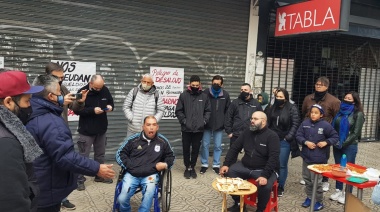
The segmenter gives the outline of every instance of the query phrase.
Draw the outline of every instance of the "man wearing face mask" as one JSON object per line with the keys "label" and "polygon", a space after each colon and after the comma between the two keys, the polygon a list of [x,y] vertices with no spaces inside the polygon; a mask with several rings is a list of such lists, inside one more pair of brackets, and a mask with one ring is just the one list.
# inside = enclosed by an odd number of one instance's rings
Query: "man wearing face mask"
{"label": "man wearing face mask", "polygon": [[[250,125],[248,129],[244,130],[237,140],[232,144],[225,158],[223,166],[220,170],[220,175],[234,178],[238,177],[244,179],[255,179],[257,183],[258,193],[258,203],[256,212],[263,212],[270,198],[272,187],[278,176],[279,166],[280,140],[277,134],[267,127],[267,119],[266,114],[260,111],[257,111],[252,114],[250,121]],[[232,207],[228,208],[228,211],[240,211],[239,200],[240,196],[232,196],[235,202],[235,203]],[[244,155],[241,161],[236,162],[239,152],[244,149]]]}
{"label": "man wearing face mask", "polygon": [[244,83],[241,87],[241,92],[238,98],[233,100],[226,114],[224,126],[225,127],[225,131],[230,139],[230,147],[243,131],[249,128],[251,115],[256,111],[263,111],[261,105],[257,100],[252,97],[251,92],[251,87],[249,83]]}
{"label": "man wearing face mask", "polygon": [[[85,101],[85,109],[77,111],[74,109],[74,113],[80,116],[78,126],[79,138],[77,143],[79,152],[82,156],[89,157],[92,145],[94,148],[94,160],[101,164],[105,163],[106,132],[108,127],[107,113],[108,113],[114,110],[114,102],[111,94],[107,87],[104,84],[104,78],[100,75],[93,75],[87,85],[78,90],[77,94],[85,90],[90,90]],[[86,179],[83,175],[78,175],[78,190],[84,190],[85,188],[84,183]],[[109,184],[113,182],[112,179],[104,179],[98,176],[95,176],[94,182],[101,182]]]}
{"label": "man wearing face mask", "polygon": [[146,116],[153,115],[156,119],[158,123],[163,116],[164,112],[164,106],[162,98],[159,94],[159,92],[154,84],[153,76],[149,74],[144,74],[141,79],[141,83],[136,87],[130,90],[124,102],[123,106],[123,110],[128,123],[127,134],[127,138],[134,134],[141,132],[141,127]]}
{"label": "man wearing face mask", "polygon": [[71,132],[69,128],[61,116],[63,109],[61,106],[63,99],[58,81],[55,77],[46,75],[39,75],[32,84],[44,86],[44,90],[34,95],[31,100],[31,104],[34,109],[29,121],[26,126],[27,130],[33,135],[39,145],[43,150],[43,154],[35,160],[33,164],[39,187],[41,191],[40,197],[38,201],[38,208],[37,212],[59,212],[61,205],[61,201],[77,187],[77,177],[76,173],[85,174],[91,176],[97,176],[105,178],[113,178],[115,173],[112,169],[112,165],[101,164],[82,156],[75,152]]}
{"label": "man wearing face mask", "polygon": [[33,137],[25,128],[24,125],[28,120],[32,112],[32,110],[29,102],[32,95],[43,90],[43,86],[30,86],[24,73],[20,71],[6,71],[0,68],[0,141],[1,145],[0,152],[0,169],[3,173],[0,179],[0,211],[17,212],[32,211],[36,211],[39,191],[34,174],[32,162],[43,153]]}

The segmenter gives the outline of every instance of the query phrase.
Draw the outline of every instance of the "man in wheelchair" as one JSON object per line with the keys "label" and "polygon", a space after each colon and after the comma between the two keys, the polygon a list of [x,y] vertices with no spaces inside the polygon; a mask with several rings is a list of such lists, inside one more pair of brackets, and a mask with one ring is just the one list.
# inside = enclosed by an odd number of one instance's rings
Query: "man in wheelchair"
{"label": "man in wheelchair", "polygon": [[171,147],[167,139],[162,135],[157,132],[159,128],[156,118],[153,116],[147,116],[144,120],[143,127],[142,125],[143,131],[128,137],[116,153],[116,161],[126,172],[122,180],[123,182],[121,192],[117,199],[120,205],[120,212],[131,212],[130,199],[135,193],[137,188],[141,187],[143,197],[138,212],[149,212],[153,201],[156,185],[159,181],[159,172],[166,169],[170,168],[173,164],[175,157]]}

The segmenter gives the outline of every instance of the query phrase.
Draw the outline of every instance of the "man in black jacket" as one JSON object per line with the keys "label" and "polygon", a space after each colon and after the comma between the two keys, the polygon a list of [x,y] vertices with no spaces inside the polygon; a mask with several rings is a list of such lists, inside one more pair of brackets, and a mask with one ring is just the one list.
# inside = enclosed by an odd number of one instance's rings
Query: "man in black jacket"
{"label": "man in black jacket", "polygon": [[222,143],[224,124],[225,115],[231,102],[228,92],[222,88],[223,86],[223,77],[219,75],[215,75],[212,80],[212,84],[209,88],[205,89],[204,93],[207,94],[210,100],[211,108],[211,113],[209,122],[206,124],[202,140],[201,153],[201,160],[202,166],[200,172],[201,174],[205,173],[208,168],[209,147],[212,135],[214,141],[213,160],[213,164],[212,168],[216,174],[219,174],[220,163],[220,159],[222,152]]}
{"label": "man in black jacket", "polygon": [[[182,137],[182,142],[184,162],[185,168],[184,177],[187,179],[194,178],[198,177],[194,169],[196,164],[205,125],[208,123],[210,116],[211,111],[210,106],[210,101],[207,95],[202,92],[199,76],[193,75],[190,79],[190,84],[187,89],[180,96],[177,103],[175,113],[181,125]],[[190,154],[190,146],[193,148]]]}
{"label": "man in black jacket", "polygon": [[241,87],[241,93],[237,99],[233,100],[226,114],[224,128],[225,126],[225,131],[230,139],[230,147],[243,131],[249,128],[251,115],[256,111],[263,111],[261,106],[259,102],[255,99],[253,97],[251,93],[251,87],[249,83],[244,83]]}
{"label": "man in black jacket", "polygon": [[[258,185],[258,203],[256,212],[263,212],[270,198],[272,187],[278,176],[280,147],[280,140],[277,134],[267,127],[267,118],[264,112],[258,111],[252,114],[250,127],[242,133],[239,137],[231,146],[226,156],[223,166],[220,170],[220,174],[233,178],[238,177],[244,179],[248,179],[252,178],[256,180]],[[228,211],[239,211],[239,196],[232,196],[235,202],[233,206],[228,209]],[[236,162],[238,154],[244,148],[245,153],[241,161]]]}
{"label": "man in black jacket", "polygon": [[[78,90],[78,94],[83,90],[90,90],[85,101],[85,109],[77,111],[75,109],[74,113],[80,116],[78,129],[79,135],[79,139],[77,143],[80,154],[88,158],[93,144],[94,148],[94,160],[104,165],[106,138],[106,133],[108,125],[107,113],[113,111],[114,107],[113,99],[110,92],[106,86],[104,86],[104,78],[100,75],[94,75],[92,77],[87,85]],[[78,175],[78,190],[85,190],[84,181],[86,180],[83,175]],[[95,182],[112,183],[112,179],[105,179],[95,176]]]}

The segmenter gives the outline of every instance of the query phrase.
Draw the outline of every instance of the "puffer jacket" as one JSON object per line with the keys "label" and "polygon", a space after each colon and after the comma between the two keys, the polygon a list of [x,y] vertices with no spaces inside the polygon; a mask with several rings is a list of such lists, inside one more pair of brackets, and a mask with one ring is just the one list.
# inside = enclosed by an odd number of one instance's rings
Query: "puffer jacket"
{"label": "puffer jacket", "polygon": [[[315,122],[311,121],[311,119],[306,119],[308,120],[303,121],[297,131],[296,138],[299,144],[302,145],[301,156],[307,164],[320,164],[327,163],[328,158],[327,157],[327,151],[331,150],[328,146],[337,144],[339,140],[338,134],[335,130],[330,123],[322,119]],[[327,146],[321,148],[317,147],[314,149],[310,149],[305,145],[305,141],[312,142],[316,144],[321,141],[327,141]]]}
{"label": "puffer jacket", "polygon": [[208,88],[203,92],[209,96],[211,107],[211,113],[209,122],[206,124],[205,129],[211,130],[214,131],[219,130],[223,130],[224,128],[224,123],[225,115],[231,102],[230,97],[228,92],[223,89],[222,90],[216,98],[214,96],[210,88]]}
{"label": "puffer jacket", "polygon": [[[359,140],[360,140],[362,128],[365,120],[364,117],[364,113],[359,111],[360,112],[353,113],[348,116],[348,119],[350,127],[349,133],[345,141],[343,142],[342,147],[343,148],[344,148],[350,145],[357,145]],[[341,117],[338,117],[333,125],[337,132],[339,132],[340,128],[340,125]]]}
{"label": "puffer jacket", "polygon": [[150,115],[154,115],[158,123],[163,116],[164,110],[164,106],[163,101],[161,95],[158,96],[157,105],[156,107],[155,92],[159,92],[153,84],[152,88],[147,92],[142,89],[141,82],[138,86],[138,91],[134,101],[133,100],[133,92],[134,88],[130,90],[124,102],[123,106],[123,110],[128,123],[128,131],[135,133],[141,132],[141,126],[143,125],[143,121],[145,117]]}
{"label": "puffer jacket", "polygon": [[31,100],[33,111],[30,120],[26,126],[27,130],[31,133],[44,153],[33,162],[34,170],[41,193],[38,202],[39,207],[47,207],[58,204],[74,190],[77,186],[77,175],[74,173],[79,173],[90,176],[95,176],[99,170],[99,163],[84,157],[75,152],[71,132],[61,115],[63,109],[55,104],[37,96],[33,96]]}

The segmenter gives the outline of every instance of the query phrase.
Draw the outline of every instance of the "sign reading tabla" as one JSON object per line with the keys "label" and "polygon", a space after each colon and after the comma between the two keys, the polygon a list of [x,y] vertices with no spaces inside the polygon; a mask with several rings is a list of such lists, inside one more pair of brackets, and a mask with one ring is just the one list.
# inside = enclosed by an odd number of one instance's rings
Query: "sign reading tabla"
{"label": "sign reading tabla", "polygon": [[341,8],[342,4],[341,0],[313,0],[310,1],[284,6],[277,9],[276,18],[276,23],[275,36],[280,36],[298,34],[315,32],[328,31],[346,30],[347,29],[342,29],[341,24],[342,17],[341,16]]}

